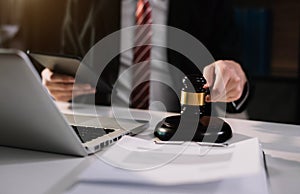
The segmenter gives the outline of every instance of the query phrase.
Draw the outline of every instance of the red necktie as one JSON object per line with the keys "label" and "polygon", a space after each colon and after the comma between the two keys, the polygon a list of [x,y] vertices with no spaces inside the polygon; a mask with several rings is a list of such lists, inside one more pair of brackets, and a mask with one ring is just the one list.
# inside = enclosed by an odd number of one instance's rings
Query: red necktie
{"label": "red necktie", "polygon": [[152,22],[151,11],[149,0],[138,0],[137,4],[136,13],[136,25],[144,25],[141,27],[137,27],[134,39],[136,45],[140,45],[133,48],[133,65],[136,65],[133,72],[133,84],[140,83],[137,87],[136,86],[131,94],[131,108],[147,109],[149,108],[150,90],[150,69],[151,43],[151,39],[152,35],[151,26]]}

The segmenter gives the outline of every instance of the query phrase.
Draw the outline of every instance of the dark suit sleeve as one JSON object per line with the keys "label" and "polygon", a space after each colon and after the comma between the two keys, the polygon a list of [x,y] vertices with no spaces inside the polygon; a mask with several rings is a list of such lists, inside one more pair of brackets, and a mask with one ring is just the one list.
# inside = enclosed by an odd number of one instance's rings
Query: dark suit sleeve
{"label": "dark suit sleeve", "polygon": [[[221,17],[224,19],[220,25],[221,27],[223,24],[224,32],[223,30],[224,36],[221,41],[222,43],[220,47],[220,59],[228,59],[227,57],[231,57],[229,59],[230,59],[234,60],[242,65],[240,61],[240,47],[240,38],[238,33],[237,32],[237,28],[234,21],[234,13],[231,1],[227,0],[224,6],[224,14],[227,16]],[[253,87],[252,82],[251,84],[250,78],[247,74],[247,71],[242,67],[244,71],[246,74],[247,80],[248,80],[244,87],[243,92],[240,98],[240,99],[237,100],[233,102],[227,104],[227,112],[234,113],[239,113],[245,110],[247,106],[252,93]],[[227,55],[228,56],[222,56],[221,52]]]}
{"label": "dark suit sleeve", "polygon": [[[215,6],[215,22],[214,26],[211,50],[216,60],[233,60],[241,64],[240,61],[240,40],[234,20],[234,14],[232,5],[231,1],[227,0],[217,0]],[[250,98],[253,86],[250,82],[249,76],[246,77],[248,81],[245,85],[242,95],[238,100],[227,104],[227,112],[234,113],[238,113],[243,111],[246,107]]]}
{"label": "dark suit sleeve", "polygon": [[[187,32],[199,40],[211,53],[215,60],[233,60],[240,63],[239,44],[239,37],[235,25],[232,5],[230,0],[189,0],[189,4],[184,1],[170,1],[169,18],[168,25],[175,27]],[[177,67],[185,73],[196,72],[195,69],[196,64],[193,64],[185,58],[173,52],[169,51],[168,56],[169,62]],[[243,111],[246,107],[252,88],[250,82],[245,85],[242,97],[236,101],[228,104],[227,109],[228,112],[235,113]]]}

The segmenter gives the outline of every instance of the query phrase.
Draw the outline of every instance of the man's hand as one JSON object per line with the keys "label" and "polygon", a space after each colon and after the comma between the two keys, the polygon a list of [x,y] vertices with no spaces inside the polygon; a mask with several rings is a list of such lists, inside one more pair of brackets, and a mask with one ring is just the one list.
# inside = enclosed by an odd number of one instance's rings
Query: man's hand
{"label": "man's hand", "polygon": [[211,102],[232,102],[238,100],[241,96],[243,92],[244,87],[247,81],[246,75],[239,64],[233,61],[225,60],[219,60],[209,65],[204,68],[203,75],[206,79],[208,83],[203,87],[210,87],[211,91],[209,96],[207,96],[206,101]]}
{"label": "man's hand", "polygon": [[48,69],[47,68],[42,71],[41,76],[42,74],[42,81],[43,85],[45,85],[49,92],[55,100],[59,101],[63,101],[66,102],[70,100],[74,97],[85,94],[92,94],[96,92],[94,88],[93,88],[88,84],[77,84],[79,83],[73,84],[76,82],[75,81],[74,77],[66,75],[54,73]]}

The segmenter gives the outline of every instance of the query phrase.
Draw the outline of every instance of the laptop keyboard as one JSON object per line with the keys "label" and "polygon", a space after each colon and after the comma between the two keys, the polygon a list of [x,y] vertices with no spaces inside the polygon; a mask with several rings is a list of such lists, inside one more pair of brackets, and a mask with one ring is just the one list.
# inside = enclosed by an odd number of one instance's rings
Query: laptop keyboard
{"label": "laptop keyboard", "polygon": [[115,131],[114,129],[100,128],[93,127],[81,126],[73,126],[72,124],[72,127],[80,138],[83,143],[85,143],[92,140],[97,138]]}

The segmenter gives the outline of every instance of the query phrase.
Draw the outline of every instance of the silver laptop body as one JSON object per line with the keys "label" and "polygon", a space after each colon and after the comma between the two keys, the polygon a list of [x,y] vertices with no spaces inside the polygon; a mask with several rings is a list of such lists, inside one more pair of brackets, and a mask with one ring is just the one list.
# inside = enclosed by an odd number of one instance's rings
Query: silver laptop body
{"label": "silver laptop body", "polygon": [[95,120],[105,124],[100,127],[115,129],[114,132],[109,133],[85,143],[82,143],[81,139],[69,124],[68,120],[72,120],[72,118],[67,118],[63,116],[42,84],[39,76],[31,62],[25,53],[21,51],[15,50],[0,49],[0,128],[1,132],[0,139],[0,145],[14,147],[51,152],[81,156],[85,156],[97,152],[103,147],[108,145],[119,139],[126,134],[137,133],[147,128],[147,123],[132,123],[131,130],[123,129],[114,118],[90,117],[87,123],[98,123],[93,121]]}

